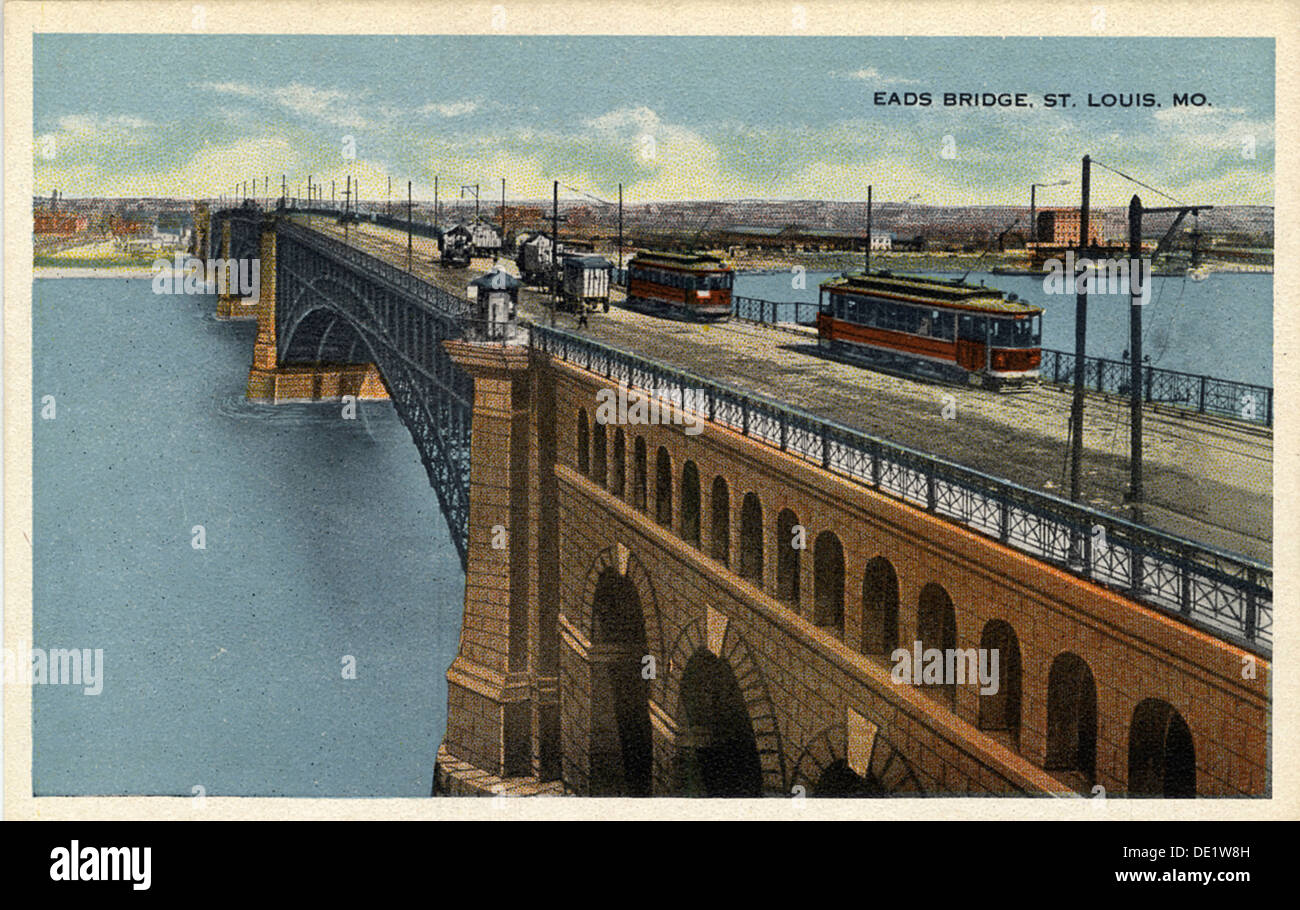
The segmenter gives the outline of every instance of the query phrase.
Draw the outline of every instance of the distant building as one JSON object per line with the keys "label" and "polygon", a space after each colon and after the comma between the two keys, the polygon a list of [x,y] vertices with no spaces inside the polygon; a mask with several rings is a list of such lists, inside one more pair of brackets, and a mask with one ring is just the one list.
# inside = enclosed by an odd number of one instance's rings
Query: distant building
{"label": "distant building", "polygon": [[47,235],[70,236],[88,229],[88,220],[87,216],[70,212],[43,210],[36,210],[34,214],[34,235]]}
{"label": "distant building", "polygon": [[872,231],[870,238],[870,249],[873,251],[890,251],[893,247],[893,242],[894,238],[892,233]]}
{"label": "distant building", "polygon": [[[1036,229],[1033,241],[1039,244],[1060,247],[1078,247],[1080,239],[1080,212],[1078,208],[1050,208],[1036,212]],[[1090,218],[1089,227],[1089,245],[1101,245],[1101,217]]]}
{"label": "distant building", "polygon": [[[505,222],[508,230],[513,232],[538,230],[547,224],[546,214],[540,207],[516,205],[507,205],[504,210]],[[500,224],[502,211],[498,206],[497,211],[497,220]]]}
{"label": "distant building", "polygon": [[109,215],[109,227],[114,236],[119,238],[128,237],[137,237],[149,234],[151,230],[150,225],[142,220],[135,220],[119,217],[115,215]]}

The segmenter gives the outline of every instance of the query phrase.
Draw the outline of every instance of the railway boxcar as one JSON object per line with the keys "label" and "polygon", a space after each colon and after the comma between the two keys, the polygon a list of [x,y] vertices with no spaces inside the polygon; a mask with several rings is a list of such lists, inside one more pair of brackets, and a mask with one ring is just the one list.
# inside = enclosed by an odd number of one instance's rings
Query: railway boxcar
{"label": "railway boxcar", "polygon": [[469,229],[462,225],[457,225],[449,229],[440,232],[438,236],[438,244],[440,252],[440,261],[443,266],[466,268],[470,265],[473,248],[472,237]]}
{"label": "railway boxcar", "polygon": [[552,263],[551,239],[548,234],[538,232],[521,239],[517,247],[516,262],[521,277],[526,285],[537,287],[549,287]]}
{"label": "railway boxcar", "polygon": [[710,254],[694,253],[642,252],[633,257],[627,268],[627,301],[629,306],[669,310],[689,318],[704,319],[728,318],[732,312],[732,291],[735,271],[724,259]]}
{"label": "railway boxcar", "polygon": [[992,288],[953,279],[894,275],[886,271],[841,276],[821,284],[818,323],[820,346],[838,355],[881,363],[930,364],[954,378],[978,377],[991,387],[1037,378],[1041,359],[1041,308]]}
{"label": "railway boxcar", "polygon": [[565,254],[562,264],[562,296],[567,305],[574,309],[581,309],[601,307],[607,312],[609,308],[610,277],[614,265],[602,256],[588,254]]}

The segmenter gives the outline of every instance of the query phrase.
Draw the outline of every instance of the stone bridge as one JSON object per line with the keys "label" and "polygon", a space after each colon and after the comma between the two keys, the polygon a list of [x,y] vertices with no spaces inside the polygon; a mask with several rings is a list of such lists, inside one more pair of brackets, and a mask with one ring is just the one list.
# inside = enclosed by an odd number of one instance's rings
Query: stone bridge
{"label": "stone bridge", "polygon": [[[1029,794],[1036,795],[1239,796],[1269,794],[1272,578],[1267,567],[1094,512],[557,330],[532,325],[524,345],[473,341],[468,301],[385,260],[295,221],[248,207],[197,217],[195,252],[260,258],[260,298],[219,302],[220,315],[259,323],[247,393],[267,401],[389,396],[416,443],[467,570],[459,654],[448,671],[449,719],[434,771],[435,793],[748,796]],[[898,675],[901,654],[998,655],[994,684]],[[608,399],[645,393],[661,396],[654,420],[609,418]]]}
{"label": "stone bridge", "polygon": [[[1071,563],[1071,539],[1022,499],[982,513],[977,504],[957,505],[957,483],[892,462],[880,450],[854,465],[849,437],[774,417],[716,389],[701,390],[692,410],[713,418],[698,422],[668,403],[653,426],[598,420],[603,402],[625,390],[678,388],[674,402],[691,405],[690,381],[564,332],[533,327],[531,350],[448,343],[453,357],[475,380],[466,608],[459,655],[451,667],[449,725],[436,770],[438,792],[566,792],[591,795],[1097,794],[1141,796],[1254,795],[1268,793],[1269,663],[1260,630],[1264,590],[1239,575],[1236,590],[1207,563],[1192,567],[1111,525],[1110,543],[1090,545],[1085,521],[1074,541],[1087,565]],[[968,684],[914,685],[894,679],[893,651],[921,649],[998,651],[997,692]],[[1162,587],[1173,597],[1214,604],[1212,611],[1161,608]],[[1050,563],[1054,535],[1061,559]]]}

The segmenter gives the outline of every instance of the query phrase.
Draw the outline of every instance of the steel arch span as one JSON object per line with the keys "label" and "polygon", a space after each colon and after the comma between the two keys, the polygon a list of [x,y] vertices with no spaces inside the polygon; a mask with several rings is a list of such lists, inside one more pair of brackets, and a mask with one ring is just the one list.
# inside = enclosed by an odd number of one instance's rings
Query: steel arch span
{"label": "steel arch span", "polygon": [[462,337],[468,303],[421,282],[419,289],[408,287],[412,278],[350,247],[281,220],[276,225],[276,291],[275,314],[278,365],[372,362],[377,368],[399,416],[414,440],[464,567],[467,560],[472,399],[472,381],[450,358],[441,342]]}

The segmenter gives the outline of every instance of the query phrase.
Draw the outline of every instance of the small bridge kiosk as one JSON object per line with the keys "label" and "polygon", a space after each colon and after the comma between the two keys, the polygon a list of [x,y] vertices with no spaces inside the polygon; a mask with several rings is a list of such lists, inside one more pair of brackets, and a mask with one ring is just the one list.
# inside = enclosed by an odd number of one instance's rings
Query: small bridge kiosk
{"label": "small bridge kiosk", "polygon": [[504,271],[498,264],[488,273],[470,282],[467,289],[468,296],[474,303],[473,313],[477,329],[484,339],[505,341],[511,336],[516,320],[516,310],[518,295],[522,282]]}

